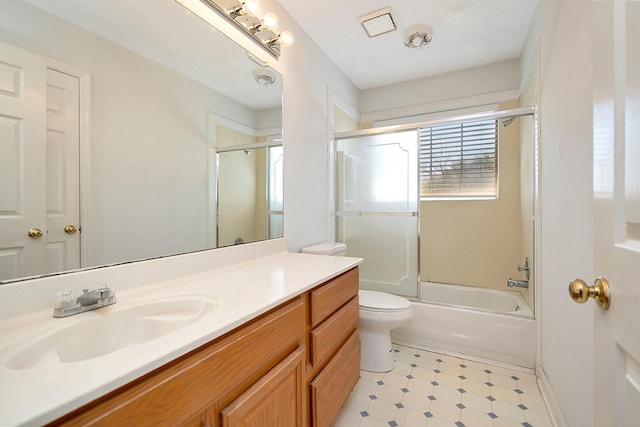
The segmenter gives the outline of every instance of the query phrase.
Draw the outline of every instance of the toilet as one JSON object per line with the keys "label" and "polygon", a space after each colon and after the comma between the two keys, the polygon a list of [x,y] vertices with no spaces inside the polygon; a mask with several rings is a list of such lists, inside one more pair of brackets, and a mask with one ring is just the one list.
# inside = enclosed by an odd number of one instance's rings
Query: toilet
{"label": "toilet", "polygon": [[[360,369],[373,372],[387,372],[393,370],[395,366],[390,335],[390,331],[400,326],[410,319],[412,313],[410,301],[402,297],[387,293],[360,289],[359,294],[360,359]],[[348,248],[344,243],[334,242],[326,242],[303,248],[301,252],[321,255],[344,256]]]}

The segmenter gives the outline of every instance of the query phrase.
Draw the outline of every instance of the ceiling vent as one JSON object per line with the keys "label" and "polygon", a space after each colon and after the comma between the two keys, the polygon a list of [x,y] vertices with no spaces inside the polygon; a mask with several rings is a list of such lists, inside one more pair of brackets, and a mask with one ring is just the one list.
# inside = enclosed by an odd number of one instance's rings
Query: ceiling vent
{"label": "ceiling vent", "polygon": [[397,28],[392,12],[392,8],[386,8],[370,13],[359,18],[360,23],[369,38],[372,38],[396,30]]}

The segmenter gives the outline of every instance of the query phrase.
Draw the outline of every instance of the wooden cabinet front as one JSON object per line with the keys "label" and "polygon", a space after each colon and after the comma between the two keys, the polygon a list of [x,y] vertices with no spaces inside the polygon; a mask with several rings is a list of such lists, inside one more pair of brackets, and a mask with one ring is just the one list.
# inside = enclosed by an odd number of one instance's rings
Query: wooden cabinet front
{"label": "wooden cabinet front", "polygon": [[311,425],[315,427],[328,427],[333,421],[342,405],[359,379],[360,352],[358,323],[359,317],[358,291],[359,287],[359,270],[355,268],[332,280],[310,293],[310,317],[311,321],[310,342],[310,363],[307,374],[310,393],[310,413]]}
{"label": "wooden cabinet front", "polygon": [[78,426],[229,427],[243,426],[276,427],[328,426],[357,381],[359,372],[358,307],[358,269],[355,268],[288,302],[229,333],[106,395],[54,421],[48,425]]}
{"label": "wooden cabinet front", "polygon": [[341,406],[347,398],[359,379],[360,350],[358,334],[356,330],[338,352],[311,383],[311,410],[312,426],[317,427],[329,427],[334,420]]}
{"label": "wooden cabinet front", "polygon": [[295,349],[304,344],[305,324],[305,311],[303,299],[298,297],[294,301],[220,340],[205,346],[136,381],[125,386],[94,402],[52,423],[52,425],[79,426],[114,426],[118,425],[161,426],[206,425],[202,420],[211,421],[211,427],[220,425],[215,419],[209,420],[212,406],[218,411],[230,403],[257,381]]}
{"label": "wooden cabinet front", "polygon": [[222,427],[243,427],[247,426],[260,427],[302,427],[306,416],[303,403],[304,389],[304,349],[298,349],[285,359],[222,411]]}

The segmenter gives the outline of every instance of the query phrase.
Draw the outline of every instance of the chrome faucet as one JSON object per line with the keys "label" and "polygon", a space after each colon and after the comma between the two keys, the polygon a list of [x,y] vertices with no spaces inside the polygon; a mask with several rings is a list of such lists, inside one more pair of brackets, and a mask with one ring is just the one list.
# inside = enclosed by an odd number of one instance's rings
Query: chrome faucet
{"label": "chrome faucet", "polygon": [[75,302],[67,303],[62,302],[56,307],[54,309],[53,317],[59,318],[66,317],[117,303],[114,290],[109,287],[103,287],[94,290],[84,289],[83,294],[78,297]]}
{"label": "chrome faucet", "polygon": [[529,284],[529,280],[518,280],[509,278],[507,282],[507,286],[509,287],[513,287],[528,288]]}

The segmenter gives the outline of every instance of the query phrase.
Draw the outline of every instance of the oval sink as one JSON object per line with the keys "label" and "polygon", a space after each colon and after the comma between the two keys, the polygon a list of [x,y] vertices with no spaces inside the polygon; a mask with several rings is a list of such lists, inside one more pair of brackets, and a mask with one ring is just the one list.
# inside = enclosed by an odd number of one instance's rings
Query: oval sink
{"label": "oval sink", "polygon": [[7,359],[4,365],[11,369],[27,369],[35,367],[83,361],[106,355],[120,349],[145,343],[192,324],[219,306],[217,299],[199,295],[189,295],[146,301],[140,304],[119,309],[115,305],[113,310],[104,311],[98,310],[91,312],[99,315],[89,316],[84,320],[27,341],[24,345]]}

